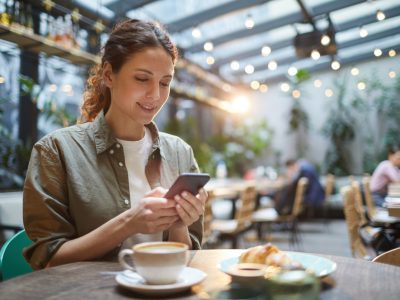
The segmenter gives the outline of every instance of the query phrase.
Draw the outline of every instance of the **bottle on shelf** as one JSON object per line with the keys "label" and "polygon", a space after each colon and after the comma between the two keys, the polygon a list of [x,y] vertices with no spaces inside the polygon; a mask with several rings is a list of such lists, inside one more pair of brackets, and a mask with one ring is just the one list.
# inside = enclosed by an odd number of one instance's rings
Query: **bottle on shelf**
{"label": "bottle on shelf", "polygon": [[32,6],[31,3],[27,3],[25,7],[26,7],[26,24],[25,22],[26,31],[31,34],[32,34],[34,33],[33,24]]}
{"label": "bottle on shelf", "polygon": [[11,5],[8,0],[4,0],[0,2],[0,9],[1,13],[0,14],[0,24],[7,26],[10,26],[11,24]]}

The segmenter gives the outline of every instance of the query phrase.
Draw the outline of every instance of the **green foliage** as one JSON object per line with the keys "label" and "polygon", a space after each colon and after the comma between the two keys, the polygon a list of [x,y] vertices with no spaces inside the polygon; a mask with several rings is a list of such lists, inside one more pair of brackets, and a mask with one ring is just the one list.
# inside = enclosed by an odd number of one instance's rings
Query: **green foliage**
{"label": "green foliage", "polygon": [[[5,125],[4,127],[4,119],[5,107],[12,105],[10,99],[0,99],[0,189],[9,189],[22,188],[31,153],[31,143],[27,142],[26,144],[19,140],[14,138]],[[52,99],[45,99],[43,106],[40,110],[46,119],[59,126],[68,126],[76,123],[76,116],[67,111],[64,107],[57,107],[55,103]],[[38,103],[38,99],[43,91],[37,83],[30,77],[19,75],[20,93],[25,96],[28,95],[32,102],[36,104]]]}
{"label": "green foliage", "polygon": [[333,101],[331,111],[327,120],[322,130],[323,135],[327,137],[330,140],[331,144],[325,158],[326,168],[327,172],[340,176],[351,174],[350,166],[351,158],[351,154],[348,148],[348,144],[354,139],[356,130],[355,127],[355,120],[351,113],[351,106],[345,103],[344,99],[346,92],[346,79],[345,77],[341,80],[336,80],[335,85],[338,95],[335,101]]}
{"label": "green foliage", "polygon": [[[390,146],[399,144],[400,140],[400,117],[399,119],[400,103],[398,97],[400,90],[400,79],[397,79],[394,84],[385,84],[375,76],[361,79],[366,85],[366,89],[361,92],[356,92],[353,97],[351,104],[358,114],[361,121],[358,125],[360,134],[362,134],[363,146],[363,172],[372,173],[379,162],[387,158],[387,150]],[[377,121],[372,124],[371,119]]]}
{"label": "green foliage", "polygon": [[174,135],[178,136],[191,145],[192,148],[197,161],[202,172],[213,173],[214,165],[212,159],[212,151],[208,144],[202,142],[198,129],[198,125],[195,119],[191,117],[189,117],[181,121],[177,119],[171,119],[164,127],[164,131]]}
{"label": "green foliage", "polygon": [[196,158],[202,171],[215,175],[215,167],[217,163],[221,159],[225,161],[228,171],[229,176],[243,176],[244,172],[251,167],[257,157],[264,153],[271,141],[272,133],[268,126],[267,122],[263,121],[251,124],[241,124],[234,128],[230,133],[213,135],[203,141],[199,135],[198,126],[193,118],[188,118],[182,121],[172,120],[165,126],[164,131],[174,134],[179,136],[192,146]]}

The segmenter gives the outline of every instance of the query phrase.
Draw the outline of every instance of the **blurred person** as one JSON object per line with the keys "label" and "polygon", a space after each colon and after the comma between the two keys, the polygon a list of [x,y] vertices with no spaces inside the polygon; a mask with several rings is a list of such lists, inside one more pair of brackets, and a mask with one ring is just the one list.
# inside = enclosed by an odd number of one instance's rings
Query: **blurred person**
{"label": "blurred person", "polygon": [[38,269],[72,262],[103,259],[114,259],[121,248],[126,248],[140,242],[165,240],[186,243],[190,249],[199,249],[202,239],[204,206],[208,195],[202,188],[197,196],[184,192],[173,199],[162,198],[166,191],[163,187],[169,187],[181,172],[198,172],[198,166],[190,146],[178,137],[159,132],[153,120],[168,99],[178,53],[168,34],[158,24],[136,20],[128,20],[115,25],[103,49],[101,64],[93,68],[85,91],[80,124],[52,132],[34,145],[27,173],[23,194],[24,227],[33,244],[23,254],[34,269]]}
{"label": "blurred person", "polygon": [[374,171],[371,178],[370,184],[370,188],[374,201],[376,205],[382,207],[388,192],[388,185],[391,183],[400,183],[400,146],[394,146],[388,149],[388,159],[381,162]]}
{"label": "blurred person", "polygon": [[316,209],[321,207],[325,197],[325,193],[319,179],[319,174],[313,165],[309,162],[303,159],[297,160],[290,159],[285,162],[286,168],[287,185],[275,196],[275,208],[279,214],[290,214],[293,206],[296,192],[297,184],[300,178],[304,177],[308,179],[307,187],[304,196],[304,203],[306,208],[310,214]]}

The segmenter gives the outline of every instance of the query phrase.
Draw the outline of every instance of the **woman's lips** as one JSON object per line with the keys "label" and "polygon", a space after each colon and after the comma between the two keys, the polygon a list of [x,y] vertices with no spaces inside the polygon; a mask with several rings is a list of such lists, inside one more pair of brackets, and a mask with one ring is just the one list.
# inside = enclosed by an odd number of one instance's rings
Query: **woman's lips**
{"label": "woman's lips", "polygon": [[138,106],[144,110],[150,112],[156,109],[156,105],[147,103],[143,103],[137,102]]}

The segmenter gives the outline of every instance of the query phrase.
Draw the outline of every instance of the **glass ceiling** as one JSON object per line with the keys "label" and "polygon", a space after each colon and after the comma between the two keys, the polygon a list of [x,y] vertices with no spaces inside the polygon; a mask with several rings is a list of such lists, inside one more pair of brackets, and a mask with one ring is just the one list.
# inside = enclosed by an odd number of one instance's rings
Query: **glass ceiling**
{"label": "glass ceiling", "polygon": [[[373,52],[375,48],[396,49],[400,47],[400,1],[390,0],[366,1],[348,0],[344,1],[330,0],[301,0],[314,25],[307,21],[297,0],[248,1],[254,5],[235,10],[231,4],[246,3],[242,0],[201,0],[158,0],[136,9],[127,11],[126,16],[140,19],[155,20],[171,28],[180,24],[187,18],[192,18],[190,26],[184,26],[182,31],[171,30],[173,39],[183,51],[184,57],[204,68],[218,73],[227,80],[249,82],[255,79],[267,80],[284,76],[289,66],[294,66],[298,68],[326,63],[333,59],[342,59],[345,64],[361,58],[360,54]],[[313,32],[313,27],[324,32],[329,26],[328,16],[336,31],[335,38],[338,50],[335,57],[323,56],[318,60],[297,58],[293,40],[297,33]],[[123,0],[75,0],[86,7],[90,7],[114,18],[119,18],[106,5],[136,1]],[[219,13],[225,6],[230,6],[231,10],[210,19],[203,19],[200,15],[203,11]],[[375,15],[378,9],[386,13],[386,19],[378,21]],[[266,56],[260,55],[263,46],[271,46],[271,53]],[[256,68],[253,74],[244,73],[244,67],[250,64]],[[203,49],[203,44],[209,41],[214,44],[214,48],[208,52]],[[267,64],[272,60],[276,61],[278,66],[275,70],[268,69]],[[369,37],[364,38],[360,37],[360,26],[367,30]],[[246,29],[245,22],[250,17],[254,23],[252,29]],[[233,61],[239,62],[239,70],[233,70],[229,64]],[[200,36],[196,37],[192,34],[194,28],[200,30]],[[211,56],[214,60],[213,64],[207,63],[207,58]]]}

